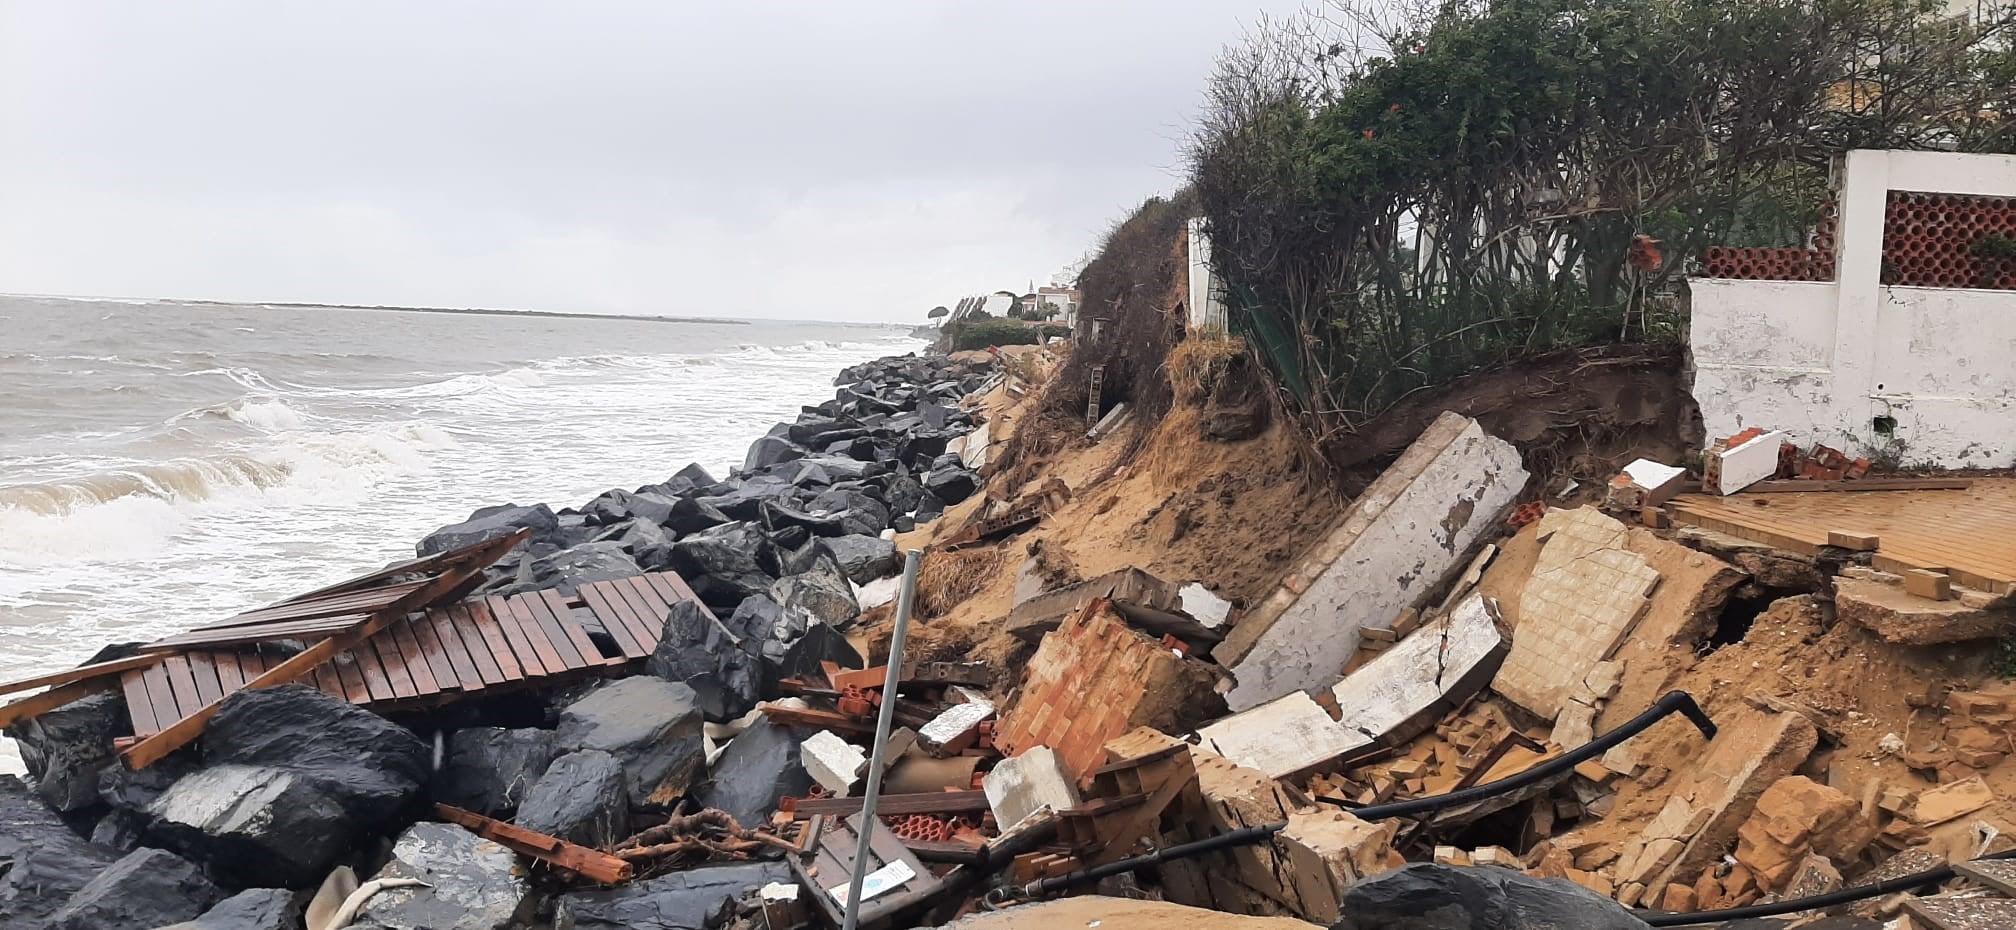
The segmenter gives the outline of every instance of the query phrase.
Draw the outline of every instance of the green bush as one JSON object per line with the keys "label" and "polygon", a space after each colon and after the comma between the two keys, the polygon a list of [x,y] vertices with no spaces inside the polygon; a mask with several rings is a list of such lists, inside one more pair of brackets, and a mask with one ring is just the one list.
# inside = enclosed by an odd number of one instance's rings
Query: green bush
{"label": "green bush", "polygon": [[[1029,327],[1017,320],[999,319],[983,319],[957,323],[947,327],[954,351],[987,348],[991,346],[1037,344],[1043,336],[1037,328]],[[1042,327],[1043,332],[1062,327]]]}

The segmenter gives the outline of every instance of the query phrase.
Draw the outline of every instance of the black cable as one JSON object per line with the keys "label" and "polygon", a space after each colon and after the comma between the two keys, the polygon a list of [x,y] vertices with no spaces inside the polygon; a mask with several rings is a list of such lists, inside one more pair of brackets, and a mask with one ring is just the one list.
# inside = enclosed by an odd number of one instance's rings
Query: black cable
{"label": "black cable", "polygon": [[1520,772],[1494,782],[1444,794],[1352,809],[1351,813],[1363,820],[1377,820],[1435,811],[1506,793],[1570,769],[1582,762],[1600,755],[1675,712],[1683,714],[1711,741],[1718,729],[1690,694],[1675,690],[1667,693],[1646,710],[1629,721],[1582,746]]}
{"label": "black cable", "polygon": [[[1833,906],[1918,888],[1955,878],[1955,870],[1948,865],[1865,885],[1797,899],[1720,910],[1683,913],[1673,913],[1639,910],[1633,914],[1652,927],[1685,926],[1773,916]],[[1998,861],[2016,859],[2016,849],[1981,857],[1975,861]]]}
{"label": "black cable", "polygon": [[[1670,691],[1638,716],[1575,750],[1498,781],[1441,795],[1355,809],[1350,812],[1362,820],[1388,819],[1458,805],[1508,792],[1568,769],[1640,733],[1663,718],[1677,712],[1687,717],[1708,739],[1713,739],[1718,729],[1689,693]],[[1177,860],[1223,848],[1263,843],[1287,826],[1286,822],[1242,828],[1206,839],[1173,846],[1088,869],[1032,882],[1021,888],[1025,895],[1033,898],[1057,890],[1163,862]]]}

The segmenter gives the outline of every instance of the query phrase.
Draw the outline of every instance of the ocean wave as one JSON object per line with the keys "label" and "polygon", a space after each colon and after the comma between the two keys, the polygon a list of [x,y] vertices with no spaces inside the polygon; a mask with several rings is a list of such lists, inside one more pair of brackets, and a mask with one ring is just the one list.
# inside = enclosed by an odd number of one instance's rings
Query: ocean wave
{"label": "ocean wave", "polygon": [[244,455],[230,454],[130,466],[62,479],[0,487],[0,508],[57,517],[129,497],[144,497],[173,502],[206,500],[225,488],[271,488],[286,480],[290,470],[286,465]]}
{"label": "ocean wave", "polygon": [[189,421],[218,420],[234,422],[270,433],[305,429],[310,417],[278,398],[267,396],[251,396],[190,411],[172,418],[164,425],[172,428],[187,429],[178,425]]}

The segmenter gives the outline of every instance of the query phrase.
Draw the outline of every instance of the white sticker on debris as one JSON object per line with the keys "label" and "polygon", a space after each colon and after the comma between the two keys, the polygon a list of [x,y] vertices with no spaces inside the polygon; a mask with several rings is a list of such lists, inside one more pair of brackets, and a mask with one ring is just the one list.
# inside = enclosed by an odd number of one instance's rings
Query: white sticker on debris
{"label": "white sticker on debris", "polygon": [[[863,880],[861,900],[866,901],[896,889],[916,877],[915,871],[902,860],[889,863],[882,868],[868,874]],[[843,882],[827,890],[837,903],[843,906],[847,903],[849,882]]]}

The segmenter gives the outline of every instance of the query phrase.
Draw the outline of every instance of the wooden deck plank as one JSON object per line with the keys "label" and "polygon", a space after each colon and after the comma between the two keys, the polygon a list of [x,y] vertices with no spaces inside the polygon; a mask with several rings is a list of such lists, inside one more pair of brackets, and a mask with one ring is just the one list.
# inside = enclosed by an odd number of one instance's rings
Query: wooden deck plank
{"label": "wooden deck plank", "polygon": [[481,602],[484,608],[494,620],[500,633],[504,637],[520,667],[524,677],[529,678],[543,677],[546,673],[544,665],[516,616],[501,597],[484,597]]}
{"label": "wooden deck plank", "polygon": [[646,576],[634,576],[628,579],[622,579],[620,583],[627,583],[632,589],[634,603],[638,605],[639,610],[636,620],[637,627],[648,651],[654,649],[663,633],[664,618],[671,602]]}
{"label": "wooden deck plank", "polygon": [[[546,640],[558,658],[561,668],[568,670],[576,670],[588,667],[592,662],[582,656],[579,649],[560,624],[545,607],[544,601],[535,594],[524,594],[511,599],[514,609],[521,610],[544,634]],[[599,652],[592,664],[600,665]]]}
{"label": "wooden deck plank", "polygon": [[492,654],[489,642],[477,628],[465,606],[458,604],[442,608],[474,662],[480,678],[487,685],[501,684],[506,680],[496,657]]}
{"label": "wooden deck plank", "polygon": [[628,660],[627,656],[620,655],[612,657],[604,656],[600,647],[595,643],[585,627],[573,616],[573,612],[559,592],[550,589],[536,593],[537,601],[566,633],[582,658],[584,666],[620,664]]}
{"label": "wooden deck plank", "polygon": [[375,652],[367,641],[360,643],[348,651],[363,677],[371,701],[385,701],[393,699],[395,695],[389,684],[388,677],[379,662]]}
{"label": "wooden deck plank", "polygon": [[566,672],[570,668],[562,659],[558,649],[552,642],[545,629],[534,616],[530,608],[522,598],[508,598],[498,602],[506,609],[530,644],[544,669],[544,674],[549,676]]}
{"label": "wooden deck plank", "polygon": [[423,616],[418,618],[407,618],[408,624],[420,648],[439,689],[444,692],[462,690],[461,682],[430,620]]}
{"label": "wooden deck plank", "polygon": [[366,640],[366,644],[375,651],[396,698],[411,698],[419,695],[414,680],[407,668],[404,656],[393,637],[386,632],[381,633]]}
{"label": "wooden deck plank", "polygon": [[291,601],[241,613],[223,621],[194,628],[191,632],[209,631],[348,614],[366,615],[426,585],[426,580],[387,585],[362,591],[333,594],[311,599]]}
{"label": "wooden deck plank", "polygon": [[667,571],[651,574],[654,582],[667,586],[677,593],[677,599],[691,601],[701,604],[702,609],[707,610],[710,617],[712,613],[705,605],[683,577],[675,572]]}
{"label": "wooden deck plank", "polygon": [[330,695],[345,700],[349,699],[338,672],[332,663],[326,663],[312,670],[303,677],[302,681]]}
{"label": "wooden deck plank", "polygon": [[206,705],[221,700],[225,693],[220,681],[212,654],[206,651],[198,651],[185,654],[201,702]]}
{"label": "wooden deck plank", "polygon": [[179,655],[171,655],[164,659],[162,665],[166,672],[173,696],[177,720],[205,705],[201,702],[187,658]]}
{"label": "wooden deck plank", "polygon": [[505,681],[518,681],[526,677],[513,648],[505,634],[502,622],[492,614],[487,601],[473,600],[462,605],[467,612],[471,623],[488,646],[491,654],[498,665],[500,674]]}
{"label": "wooden deck plank", "polygon": [[346,700],[360,705],[370,703],[371,697],[360,668],[353,655],[347,652],[342,652],[332,658],[330,665],[336,670]]}
{"label": "wooden deck plank", "polygon": [[117,674],[132,670],[143,669],[158,663],[161,656],[149,654],[91,664],[0,684],[0,694],[5,694],[45,687],[56,686],[99,676]]}
{"label": "wooden deck plank", "polygon": [[145,668],[127,670],[121,676],[121,684],[136,736],[146,736],[158,731],[161,725],[153,710],[145,679]]}
{"label": "wooden deck plank", "polygon": [[648,654],[639,641],[636,632],[620,610],[610,599],[610,592],[600,582],[582,586],[579,590],[584,601],[608,631],[624,655],[632,657],[640,657]]}
{"label": "wooden deck plank", "polygon": [[383,635],[391,637],[404,658],[407,669],[417,691],[422,695],[439,694],[442,690],[433,674],[432,669],[408,619],[403,617],[391,624]]}
{"label": "wooden deck plank", "polygon": [[246,680],[239,663],[237,650],[227,650],[214,653],[213,660],[218,676],[220,685],[226,694],[232,693],[242,688]]}
{"label": "wooden deck plank", "polygon": [[424,615],[425,622],[433,628],[435,635],[452,666],[457,680],[464,691],[481,690],[484,686],[482,679],[455,629],[441,607],[427,611]]}

